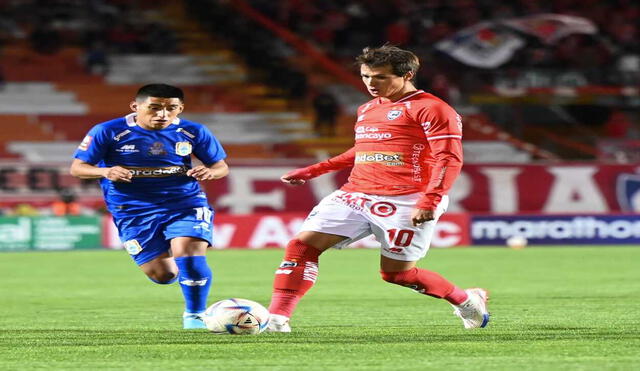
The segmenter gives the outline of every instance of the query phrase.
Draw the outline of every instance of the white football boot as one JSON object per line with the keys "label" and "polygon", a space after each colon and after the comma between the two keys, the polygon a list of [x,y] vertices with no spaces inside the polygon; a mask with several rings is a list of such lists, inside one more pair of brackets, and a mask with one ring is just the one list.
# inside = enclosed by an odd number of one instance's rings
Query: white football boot
{"label": "white football boot", "polygon": [[205,329],[207,328],[203,320],[204,313],[189,313],[185,312],[183,315],[183,329]]}
{"label": "white football boot", "polygon": [[460,305],[453,305],[455,315],[462,319],[465,329],[478,328],[484,328],[488,324],[490,316],[487,307],[488,294],[486,290],[479,288],[472,288],[464,290],[468,294],[468,299]]}
{"label": "white football boot", "polygon": [[290,333],[291,329],[289,322],[289,318],[285,316],[276,314],[271,314],[270,317],[269,322],[266,329],[267,332],[271,332]]}

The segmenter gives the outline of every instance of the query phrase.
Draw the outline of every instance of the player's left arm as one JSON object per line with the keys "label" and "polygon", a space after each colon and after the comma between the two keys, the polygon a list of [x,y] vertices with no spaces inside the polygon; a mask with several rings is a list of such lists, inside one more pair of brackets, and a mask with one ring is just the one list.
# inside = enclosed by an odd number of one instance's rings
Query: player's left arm
{"label": "player's left arm", "polygon": [[198,132],[196,141],[194,144],[194,155],[205,165],[199,165],[188,170],[186,175],[194,178],[199,181],[212,180],[221,179],[229,174],[229,167],[224,160],[227,156],[220,142],[207,127],[201,126]]}
{"label": "player's left arm", "polygon": [[432,157],[435,161],[431,164],[430,178],[424,193],[417,202],[411,218],[414,226],[434,219],[436,209],[443,196],[447,194],[459,175],[462,167],[463,159],[461,117],[449,106],[443,103],[430,108],[427,119],[431,124],[425,133]]}
{"label": "player's left arm", "polygon": [[187,171],[187,175],[192,177],[199,181],[212,180],[220,179],[224,177],[229,174],[229,168],[224,160],[220,160],[208,166],[206,165],[199,165]]}

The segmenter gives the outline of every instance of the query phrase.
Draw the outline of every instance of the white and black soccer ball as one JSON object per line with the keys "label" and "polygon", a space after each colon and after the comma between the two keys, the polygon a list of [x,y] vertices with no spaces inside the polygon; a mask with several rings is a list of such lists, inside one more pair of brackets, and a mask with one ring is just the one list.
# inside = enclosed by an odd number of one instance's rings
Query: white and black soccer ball
{"label": "white and black soccer ball", "polygon": [[263,306],[257,302],[245,299],[235,298],[220,300],[208,307],[204,314],[203,319],[208,329],[212,332],[216,334],[253,335],[259,334],[265,330],[268,324],[270,315],[269,311]]}

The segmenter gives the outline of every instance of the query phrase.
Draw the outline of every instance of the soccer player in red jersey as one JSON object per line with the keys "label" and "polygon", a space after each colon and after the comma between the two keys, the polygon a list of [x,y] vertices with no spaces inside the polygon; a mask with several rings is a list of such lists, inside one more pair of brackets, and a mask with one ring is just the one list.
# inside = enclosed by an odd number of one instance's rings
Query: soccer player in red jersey
{"label": "soccer player in red jersey", "polygon": [[422,294],[444,299],[452,304],[455,314],[462,319],[465,328],[485,327],[490,319],[486,304],[488,296],[486,290],[478,288],[462,290],[437,273],[416,267],[417,261],[425,256],[428,250],[436,222],[448,206],[448,192],[460,172],[463,157],[461,117],[448,104],[436,97],[416,88],[413,82],[419,67],[419,60],[412,52],[386,45],[378,48],[365,48],[357,58],[363,82],[373,99],[359,107],[355,130],[355,145],[343,154],[305,168],[297,169],[282,176],[282,182],[298,185],[325,173],[353,166],[347,183],[321,201],[311,212],[294,239],[288,243],[282,263],[276,271],[270,308],[271,318],[268,330],[274,332],[291,332],[289,320],[299,301],[317,280],[319,256],[330,247],[341,248],[372,233],[381,244],[380,274],[383,280],[410,288]]}

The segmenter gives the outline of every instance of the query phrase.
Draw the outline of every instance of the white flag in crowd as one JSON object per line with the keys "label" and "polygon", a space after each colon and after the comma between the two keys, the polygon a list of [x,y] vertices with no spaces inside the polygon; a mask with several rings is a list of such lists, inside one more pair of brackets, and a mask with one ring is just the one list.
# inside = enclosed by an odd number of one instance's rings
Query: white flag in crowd
{"label": "white flag in crowd", "polygon": [[527,34],[535,36],[547,44],[554,44],[559,40],[569,35],[576,34],[597,34],[597,26],[591,21],[581,17],[557,14],[539,14],[525,17],[508,19],[501,22],[502,24]]}
{"label": "white flag in crowd", "polygon": [[435,48],[468,65],[481,68],[495,68],[509,61],[515,52],[515,51],[524,46],[525,40],[510,30],[501,29],[495,22],[482,22],[457,32],[452,36],[441,41],[436,44]]}

